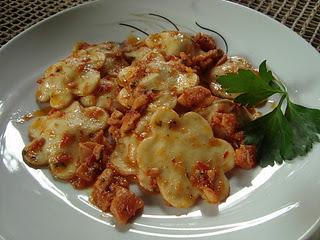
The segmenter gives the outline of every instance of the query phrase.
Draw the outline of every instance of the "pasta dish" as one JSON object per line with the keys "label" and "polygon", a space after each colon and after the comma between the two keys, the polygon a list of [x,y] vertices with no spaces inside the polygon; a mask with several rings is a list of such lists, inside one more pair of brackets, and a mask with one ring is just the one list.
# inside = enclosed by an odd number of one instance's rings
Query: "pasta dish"
{"label": "pasta dish", "polygon": [[47,166],[55,178],[69,182],[77,189],[92,187],[91,202],[105,212],[111,212],[120,224],[125,224],[142,212],[144,205],[143,199],[130,190],[130,184],[137,184],[142,191],[152,194],[161,194],[165,204],[178,208],[187,208],[193,206],[199,198],[213,204],[221,203],[229,196],[230,187],[226,173],[235,168],[252,169],[256,164],[256,145],[245,145],[242,126],[257,116],[255,109],[243,106],[233,101],[237,94],[226,92],[217,81],[218,77],[230,73],[236,73],[240,69],[250,70],[257,75],[257,70],[244,58],[226,55],[216,44],[213,38],[201,33],[193,35],[176,31],[166,31],[150,35],[143,40],[130,35],[123,43],[107,42],[92,44],[81,42],[76,44],[70,55],[49,67],[37,82],[36,97],[42,108],[48,110],[42,115],[34,118],[29,128],[30,143],[23,150],[23,158],[28,165],[36,168]]}

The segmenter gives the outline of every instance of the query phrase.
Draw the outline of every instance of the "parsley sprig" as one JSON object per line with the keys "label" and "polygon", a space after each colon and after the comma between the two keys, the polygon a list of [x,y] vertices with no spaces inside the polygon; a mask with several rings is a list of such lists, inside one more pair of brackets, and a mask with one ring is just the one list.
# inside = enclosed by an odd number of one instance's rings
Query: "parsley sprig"
{"label": "parsley sprig", "polygon": [[[243,105],[251,107],[256,105],[262,101],[275,94],[280,94],[281,98],[276,108],[269,113],[251,122],[244,126],[245,144],[253,144],[257,146],[257,153],[260,166],[264,167],[269,165],[273,166],[275,162],[280,164],[285,160],[291,160],[298,156],[305,156],[311,150],[314,143],[320,141],[319,137],[320,131],[320,110],[308,108],[294,103],[290,100],[289,95],[284,84],[273,76],[272,72],[267,69],[266,64],[266,60],[260,64],[259,73],[248,70],[241,69],[238,73],[231,73],[218,78],[218,82],[228,93],[240,93],[234,100]],[[285,113],[280,109],[285,103]]]}

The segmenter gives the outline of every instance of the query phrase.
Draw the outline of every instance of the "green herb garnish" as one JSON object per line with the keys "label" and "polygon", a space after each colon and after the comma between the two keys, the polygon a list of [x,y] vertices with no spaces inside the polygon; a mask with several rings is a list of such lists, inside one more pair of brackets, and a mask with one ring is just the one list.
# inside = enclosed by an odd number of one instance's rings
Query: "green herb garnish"
{"label": "green herb garnish", "polygon": [[[311,150],[314,143],[319,142],[320,126],[320,109],[312,109],[299,105],[295,104],[290,100],[289,95],[283,83],[274,77],[271,71],[266,68],[266,60],[260,64],[259,71],[259,75],[249,70],[241,70],[237,73],[232,73],[218,78],[218,82],[228,93],[239,93],[240,95],[234,101],[246,106],[252,107],[276,93],[282,95],[279,103],[275,109],[269,113],[251,122],[244,126],[245,144],[253,144],[257,146],[257,152],[259,165],[263,167],[270,165],[273,166],[275,162],[280,164],[285,160],[291,160],[298,156],[305,156]],[[282,112],[281,107],[285,103],[285,113]]]}

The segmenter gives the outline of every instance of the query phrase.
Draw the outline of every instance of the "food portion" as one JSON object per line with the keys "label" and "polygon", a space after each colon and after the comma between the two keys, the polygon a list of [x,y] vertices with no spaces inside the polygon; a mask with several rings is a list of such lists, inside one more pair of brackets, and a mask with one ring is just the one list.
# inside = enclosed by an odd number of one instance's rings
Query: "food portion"
{"label": "food portion", "polygon": [[68,181],[77,189],[92,187],[91,202],[103,211],[112,213],[120,224],[125,224],[142,212],[144,204],[142,199],[130,190],[130,184],[137,184],[145,192],[161,194],[166,204],[173,207],[186,208],[193,206],[199,198],[214,204],[222,203],[229,195],[230,187],[226,173],[235,168],[251,169],[256,165],[256,145],[247,145],[244,141],[243,126],[256,118],[255,108],[242,106],[233,100],[240,94],[231,94],[222,89],[218,81],[218,77],[244,69],[250,70],[254,74],[260,74],[244,58],[230,57],[217,47],[213,37],[200,33],[195,35],[174,31],[166,31],[150,35],[144,39],[130,37],[121,43],[106,42],[99,44],[78,43],[68,57],[49,67],[38,81],[36,96],[37,101],[48,104],[51,109],[47,115],[34,118],[29,128],[30,142],[23,150],[24,161],[32,167],[48,166],[55,178]]}
{"label": "food portion", "polygon": [[67,180],[73,178],[77,169],[77,162],[84,156],[81,153],[81,144],[85,144],[89,139],[91,135],[106,127],[108,118],[108,114],[101,108],[95,107],[83,108],[79,103],[75,101],[64,110],[53,110],[46,116],[36,118],[29,129],[29,134],[32,141],[29,145],[24,148],[23,155],[25,161],[33,166],[38,166],[49,165],[51,171],[54,176],[60,179]]}
{"label": "food portion", "polygon": [[[45,72],[42,78],[38,80],[39,85],[36,91],[36,97],[39,102],[50,102],[50,107],[60,109],[67,107],[79,96],[80,100],[91,95],[98,87],[103,87],[106,85],[101,80],[103,76],[116,77],[121,68],[127,65],[127,62],[121,57],[122,52],[118,44],[108,42],[95,45],[90,45],[86,43],[78,43],[74,48],[70,56],[49,67]],[[99,98],[101,96],[95,96]]]}
{"label": "food portion", "polygon": [[[167,202],[174,207],[183,208],[189,207],[193,205],[199,196],[212,203],[218,203],[226,199],[229,193],[229,184],[224,173],[232,169],[234,165],[234,150],[230,143],[218,138],[214,138],[211,127],[205,119],[195,112],[188,112],[180,117],[174,110],[162,109],[155,112],[150,122],[151,131],[151,135],[140,143],[137,152],[137,159],[139,170],[137,177],[139,182],[142,187],[152,192],[159,188],[160,193]],[[210,172],[209,181],[202,186],[198,183],[203,176],[197,172],[198,165],[205,165]],[[202,175],[206,176],[207,172]]]}
{"label": "food portion", "polygon": [[240,94],[237,93],[228,93],[217,81],[220,76],[223,76],[232,73],[238,73],[239,69],[244,69],[254,71],[254,69],[248,61],[243,58],[237,57],[238,56],[234,56],[230,57],[223,63],[210,70],[209,75],[208,81],[210,89],[214,95],[224,98],[231,99],[233,99]]}

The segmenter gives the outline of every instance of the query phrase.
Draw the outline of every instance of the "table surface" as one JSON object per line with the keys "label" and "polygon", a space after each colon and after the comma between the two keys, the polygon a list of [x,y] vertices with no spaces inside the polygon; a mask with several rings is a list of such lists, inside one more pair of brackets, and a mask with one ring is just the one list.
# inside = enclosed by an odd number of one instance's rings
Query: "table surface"
{"label": "table surface", "polygon": [[[241,4],[270,16],[295,31],[320,52],[320,0],[285,0],[281,1],[275,0],[230,0],[230,1]],[[60,11],[93,0],[65,0],[61,1],[57,0],[0,0],[0,47],[7,43],[12,38],[32,25]],[[311,238],[316,240],[320,239],[320,230]]]}
{"label": "table surface", "polygon": [[[232,1],[254,9],[268,15],[292,29],[300,35],[320,52],[320,0],[234,0],[230,0]],[[82,3],[92,1],[90,0],[65,0],[61,1],[57,0],[0,0],[0,46],[3,45],[16,35],[39,21],[67,8],[78,5]]]}

